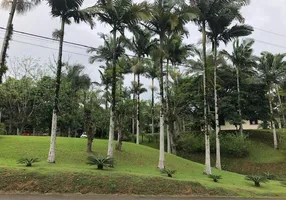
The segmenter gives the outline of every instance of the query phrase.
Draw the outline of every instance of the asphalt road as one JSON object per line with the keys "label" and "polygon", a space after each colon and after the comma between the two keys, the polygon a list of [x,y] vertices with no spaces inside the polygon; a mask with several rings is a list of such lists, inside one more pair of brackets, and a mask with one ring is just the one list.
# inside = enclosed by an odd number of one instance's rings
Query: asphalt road
{"label": "asphalt road", "polygon": [[209,198],[205,197],[166,197],[144,196],[127,196],[105,195],[37,195],[15,194],[5,194],[1,195],[0,193],[0,200],[273,200],[271,199],[246,199],[242,198],[222,197]]}

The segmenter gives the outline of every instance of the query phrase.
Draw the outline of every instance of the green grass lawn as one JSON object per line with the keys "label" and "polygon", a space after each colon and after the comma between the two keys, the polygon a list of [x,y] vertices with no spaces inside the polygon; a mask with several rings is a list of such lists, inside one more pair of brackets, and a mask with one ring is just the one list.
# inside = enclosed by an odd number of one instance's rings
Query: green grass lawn
{"label": "green grass lawn", "polygon": [[[69,174],[82,174],[78,177],[95,177],[99,176],[102,180],[105,177],[114,177],[120,180],[124,180],[129,177],[128,181],[134,185],[141,182],[145,185],[150,185],[147,180],[151,177],[163,183],[158,188],[166,187],[172,188],[179,184],[199,183],[209,190],[225,190],[224,194],[246,196],[282,196],[286,197],[286,189],[279,182],[273,181],[263,184],[261,188],[254,188],[251,183],[244,180],[244,176],[229,172],[213,169],[213,174],[222,175],[222,179],[219,183],[215,183],[203,174],[204,166],[200,164],[172,155],[166,153],[166,164],[167,168],[176,169],[177,173],[173,179],[166,178],[160,174],[157,168],[159,154],[157,150],[152,148],[131,143],[123,143],[123,152],[115,152],[115,158],[116,164],[114,169],[102,171],[98,171],[93,167],[86,164],[87,153],[85,152],[86,146],[86,139],[70,138],[57,138],[56,159],[56,164],[50,164],[46,162],[49,145],[49,137],[2,136],[1,136],[0,137],[0,171],[5,171],[8,177],[18,173],[22,176],[26,174],[36,174],[44,176],[50,176],[54,173],[61,174],[63,178]],[[34,168],[26,168],[17,164],[16,161],[23,157],[37,157],[41,159],[41,162],[35,164]],[[105,155],[107,150],[107,140],[95,140],[93,147],[95,154],[100,155]],[[56,182],[56,178],[52,180]],[[149,192],[152,194],[157,192]]]}

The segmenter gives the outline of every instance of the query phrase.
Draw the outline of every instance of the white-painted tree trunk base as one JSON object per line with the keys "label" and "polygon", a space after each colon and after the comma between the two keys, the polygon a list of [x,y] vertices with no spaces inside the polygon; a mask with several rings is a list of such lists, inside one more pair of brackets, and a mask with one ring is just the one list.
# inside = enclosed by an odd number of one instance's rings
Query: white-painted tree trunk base
{"label": "white-painted tree trunk base", "polygon": [[111,108],[110,115],[110,120],[109,135],[108,149],[107,154],[108,157],[112,158],[114,154],[113,146],[114,138],[114,114]]}
{"label": "white-painted tree trunk base", "polygon": [[222,169],[221,166],[221,161],[220,146],[220,141],[218,133],[216,136],[216,168],[220,170]]}
{"label": "white-painted tree trunk base", "polygon": [[205,173],[208,175],[212,174],[211,170],[211,166],[210,151],[210,139],[209,135],[205,135]]}
{"label": "white-painted tree trunk base", "polygon": [[165,156],[164,152],[165,154],[164,143],[164,117],[162,111],[160,114],[160,145],[159,160],[158,168],[160,169],[164,169],[165,167]]}
{"label": "white-painted tree trunk base", "polygon": [[274,144],[274,149],[276,149],[277,151],[278,147],[277,134],[276,127],[273,121],[273,130]]}
{"label": "white-painted tree trunk base", "polygon": [[52,120],[51,137],[50,143],[50,147],[48,157],[48,162],[51,163],[55,163],[55,152],[56,140],[57,124],[57,114],[55,108],[53,111]]}

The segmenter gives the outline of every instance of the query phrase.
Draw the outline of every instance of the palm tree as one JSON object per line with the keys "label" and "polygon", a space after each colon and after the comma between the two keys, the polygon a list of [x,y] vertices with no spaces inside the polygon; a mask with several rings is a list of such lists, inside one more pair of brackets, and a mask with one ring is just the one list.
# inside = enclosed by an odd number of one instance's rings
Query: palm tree
{"label": "palm tree", "polygon": [[[144,73],[144,68],[143,59],[144,57],[149,55],[155,43],[155,42],[151,41],[151,35],[149,31],[147,30],[136,30],[134,31],[133,32],[134,36],[131,40],[127,40],[127,46],[130,50],[134,52],[136,56],[135,65],[132,66],[132,70],[134,75],[134,80],[135,82],[135,77],[137,74],[137,84],[140,85],[140,75]],[[139,120],[140,112],[140,94],[137,89],[136,118],[137,118],[136,127],[136,144],[139,144],[140,124],[140,118]],[[134,99],[135,97],[135,88],[134,90]]]}
{"label": "palm tree", "polygon": [[152,95],[151,100],[151,111],[152,125],[151,130],[153,136],[154,134],[154,112],[155,94],[155,82],[154,82],[157,77],[158,79],[158,64],[159,66],[158,58],[155,53],[153,53],[151,54],[152,60],[152,62],[147,66],[145,75],[146,77],[151,79],[151,91]]}
{"label": "palm tree", "polygon": [[5,35],[3,40],[1,52],[0,57],[0,84],[2,84],[2,80],[3,76],[7,70],[6,62],[7,52],[9,45],[9,43],[12,37],[13,31],[13,21],[15,13],[16,12],[19,14],[23,14],[30,10],[41,2],[41,0],[2,0],[1,5],[4,9],[10,9],[9,17],[7,22]]}
{"label": "palm tree", "polygon": [[53,17],[59,17],[61,21],[61,28],[59,31],[55,31],[53,35],[59,37],[59,48],[57,66],[56,83],[55,96],[53,110],[52,124],[51,137],[50,148],[48,156],[48,163],[55,163],[55,145],[56,141],[57,121],[57,117],[59,113],[59,96],[61,80],[62,62],[63,40],[64,42],[65,24],[71,24],[71,19],[73,19],[75,23],[86,22],[84,23],[89,23],[92,28],[94,24],[91,15],[85,10],[80,10],[84,0],[72,0],[68,1],[64,0],[47,0],[48,4],[51,8],[51,13]]}
{"label": "palm tree", "polygon": [[219,53],[224,56],[226,58],[231,61],[236,70],[237,93],[237,100],[239,119],[240,122],[239,127],[240,133],[242,136],[243,132],[243,126],[241,104],[240,80],[240,75],[242,70],[244,71],[248,71],[252,70],[251,67],[255,66],[256,62],[256,58],[253,54],[253,49],[252,47],[254,43],[254,40],[242,40],[241,44],[239,40],[235,40],[233,43],[233,50],[232,54],[231,54],[224,50]]}
{"label": "palm tree", "polygon": [[286,54],[278,54],[274,55],[268,52],[263,52],[260,57],[259,60],[257,67],[258,73],[258,77],[266,84],[267,88],[269,105],[271,129],[273,130],[274,145],[274,149],[278,149],[277,135],[275,122],[274,118],[273,103],[273,90],[275,90],[275,85],[281,83],[285,77],[286,73],[286,61],[284,60],[286,56]]}
{"label": "palm tree", "polygon": [[[207,98],[207,84],[206,86],[207,79],[206,81],[207,65],[206,47],[207,37],[207,26],[211,26],[210,21],[224,12],[226,7],[227,6],[233,3],[234,4],[239,6],[246,2],[246,0],[238,0],[234,2],[233,0],[190,0],[190,7],[193,8],[197,8],[198,16],[200,16],[193,21],[200,27],[200,29],[202,36],[203,57],[204,65],[204,77],[203,81],[204,89],[204,121],[205,143],[205,171],[207,175],[211,174],[210,150],[209,130],[209,120],[208,107],[209,101]],[[225,27],[227,27],[231,24],[229,24]]]}
{"label": "palm tree", "polygon": [[167,112],[166,110],[167,116],[167,123],[168,121],[167,130],[167,140],[168,152],[174,154],[176,151],[176,147],[174,142],[175,138],[174,128],[175,118],[173,114],[174,112],[174,108],[171,108],[171,105],[169,105],[170,100],[169,98],[170,94],[169,87],[169,71],[174,69],[171,69],[170,68],[169,63],[171,62],[173,68],[175,68],[176,65],[180,64],[184,61],[186,61],[193,47],[192,45],[187,45],[183,44],[183,29],[182,32],[176,32],[171,35],[170,36],[167,40],[165,45],[167,57],[166,76],[166,96]]}
{"label": "palm tree", "polygon": [[216,145],[216,168],[221,170],[220,142],[219,137],[219,132],[220,128],[219,123],[218,107],[217,84],[217,49],[221,40],[226,44],[233,39],[238,37],[250,35],[254,29],[252,27],[245,25],[237,25],[231,26],[232,22],[236,20],[243,23],[244,19],[241,15],[240,10],[242,6],[249,1],[236,0],[238,1],[233,1],[228,4],[224,4],[220,10],[216,13],[214,13],[213,17],[207,19],[208,28],[207,33],[208,38],[211,40],[214,57],[214,64],[213,68],[214,76],[213,74],[214,80],[214,87],[215,121]]}
{"label": "palm tree", "polygon": [[[149,15],[148,11],[148,7],[146,2],[136,4],[131,2],[133,0],[98,0],[96,5],[90,8],[90,12],[97,17],[100,22],[107,24],[111,27],[112,38],[114,43],[114,47],[116,47],[117,41],[117,35],[118,31],[123,36],[126,28],[131,30],[137,25],[140,20],[147,19]],[[107,155],[110,157],[113,157],[113,150],[114,128],[115,117],[114,113],[116,108],[116,61],[117,63],[116,52],[113,48],[112,59],[112,75],[113,79],[112,84],[112,99],[110,115],[109,143]]]}
{"label": "palm tree", "polygon": [[166,57],[164,50],[164,43],[166,40],[166,35],[172,31],[176,31],[176,27],[182,28],[177,25],[182,26],[190,20],[191,13],[186,14],[186,12],[182,12],[178,7],[181,1],[168,0],[157,0],[152,4],[151,13],[151,19],[144,25],[152,32],[159,36],[159,47],[160,51],[159,62],[159,75],[160,95],[161,99],[160,120],[160,151],[158,169],[164,169],[165,165],[165,160],[164,153],[165,149],[164,146],[164,126],[166,103],[164,93],[163,69],[163,64]]}

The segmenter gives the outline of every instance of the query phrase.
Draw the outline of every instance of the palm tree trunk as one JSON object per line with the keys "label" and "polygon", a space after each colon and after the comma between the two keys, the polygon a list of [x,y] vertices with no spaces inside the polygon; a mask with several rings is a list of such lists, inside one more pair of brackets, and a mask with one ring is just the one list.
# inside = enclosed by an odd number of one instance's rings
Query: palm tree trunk
{"label": "palm tree trunk", "polygon": [[53,111],[52,120],[51,136],[49,153],[48,156],[48,162],[51,163],[55,163],[55,151],[56,141],[57,123],[57,119],[59,111],[59,96],[61,80],[62,62],[63,43],[64,39],[65,27],[65,21],[63,17],[61,17],[61,32],[59,44],[58,60],[57,65],[56,85],[55,95]]}
{"label": "palm tree trunk", "polygon": [[136,111],[137,109],[136,114],[137,119],[136,128],[136,144],[139,145],[140,143],[140,136],[139,138],[140,134],[140,75],[138,72],[137,77],[138,86],[137,91],[137,107]]}
{"label": "palm tree trunk", "polygon": [[[112,158],[114,153],[113,148],[114,133],[115,123],[115,116],[116,98],[116,52],[114,48],[113,53],[113,61],[112,80],[112,101],[110,115],[110,119],[109,136],[108,149],[107,156],[111,158]],[[113,36],[114,44],[115,48],[117,46],[116,43],[116,30],[113,29]]]}
{"label": "palm tree trunk", "polygon": [[136,79],[136,75],[134,72],[133,77],[133,85],[134,83],[133,88],[133,105],[132,120],[132,133],[134,136],[135,132],[135,116],[136,114],[135,115],[136,110],[135,112],[136,98],[136,92],[135,85]]}
{"label": "palm tree trunk", "polygon": [[152,78],[152,103],[151,108],[152,106],[151,110],[152,109],[151,113],[152,117],[152,135],[154,135],[154,78]]}
{"label": "palm tree trunk", "polygon": [[[160,71],[159,78],[160,92],[161,100],[160,119],[160,144],[159,161],[158,168],[160,169],[164,169],[165,167],[165,157],[164,152],[165,154],[164,139],[164,116],[165,102],[164,95],[163,70],[163,56],[162,52],[161,52],[160,59]],[[161,51],[163,50],[163,35],[160,35],[160,47]]]}
{"label": "palm tree trunk", "polygon": [[284,128],[286,124],[285,116],[283,111],[283,107],[280,94],[279,89],[277,83],[276,86],[276,91],[279,102],[279,112],[281,113],[282,119],[282,127]]}
{"label": "palm tree trunk", "polygon": [[6,68],[6,60],[7,50],[9,46],[9,42],[10,42],[13,31],[13,20],[17,5],[18,1],[19,0],[13,0],[12,3],[11,9],[9,15],[8,21],[7,23],[5,35],[2,45],[0,61],[0,84],[2,84],[3,79],[2,81],[3,76],[5,73],[7,69]]}
{"label": "palm tree trunk", "polygon": [[221,161],[220,146],[220,142],[219,133],[220,129],[219,122],[218,107],[218,103],[217,86],[217,49],[216,40],[214,43],[213,41],[214,59],[214,93],[215,111],[215,124],[216,142],[216,168],[220,170],[221,170]]}
{"label": "palm tree trunk", "polygon": [[166,76],[166,89],[165,87],[166,93],[166,114],[167,124],[166,128],[167,132],[167,152],[170,153],[171,153],[171,146],[170,141],[171,143],[170,134],[170,124],[169,126],[170,122],[169,115],[170,115],[169,110],[169,76],[168,78],[169,74],[169,59],[167,59],[167,63]]}
{"label": "palm tree trunk", "polygon": [[236,73],[237,83],[237,87],[238,97],[237,95],[238,100],[237,105],[238,103],[238,108],[239,120],[239,124],[240,122],[239,127],[240,135],[243,136],[243,124],[242,117],[241,102],[240,86],[240,79],[239,68],[240,67],[236,66]]}
{"label": "palm tree trunk", "polygon": [[205,141],[205,172],[207,175],[211,174],[211,170],[210,151],[210,142],[208,126],[208,111],[207,92],[206,78],[207,74],[207,67],[206,48],[206,27],[205,20],[202,24],[202,35],[203,51],[204,69],[203,81],[204,95],[204,123]]}
{"label": "palm tree trunk", "polygon": [[270,118],[271,128],[273,132],[274,144],[274,149],[278,150],[278,146],[277,135],[275,123],[273,119],[274,119],[273,108],[272,104],[272,100],[270,94],[269,95],[268,100],[269,100],[270,116]]}

